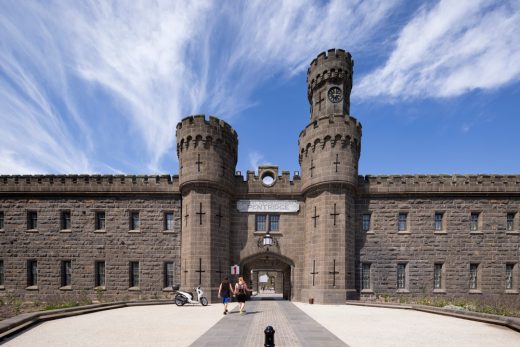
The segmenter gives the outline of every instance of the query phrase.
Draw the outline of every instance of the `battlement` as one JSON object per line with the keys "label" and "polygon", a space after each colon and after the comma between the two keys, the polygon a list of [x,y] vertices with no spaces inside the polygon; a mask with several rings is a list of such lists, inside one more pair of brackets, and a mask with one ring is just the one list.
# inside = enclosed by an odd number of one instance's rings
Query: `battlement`
{"label": "battlement", "polygon": [[[331,115],[322,117],[310,123],[300,132],[299,137],[298,144],[304,143],[306,138],[315,136],[316,131],[320,130],[322,128],[329,129],[333,123],[335,129],[344,124],[347,128],[351,128],[357,133],[361,134],[362,126],[360,122],[355,118],[351,116],[337,115]],[[328,134],[334,136],[337,134]]]}
{"label": "battlement", "polygon": [[520,193],[520,175],[505,175],[481,174],[479,175],[399,175],[359,176],[358,185],[359,191],[366,194],[405,193],[508,193]]}
{"label": "battlement", "polygon": [[178,192],[178,187],[179,179],[177,175],[172,176],[168,175],[2,175],[0,178],[0,193],[45,193],[84,192],[88,193],[109,192],[136,192],[174,193]]}
{"label": "battlement", "polygon": [[352,83],[353,61],[350,53],[347,52],[341,49],[332,49],[325,52],[323,52],[316,58],[312,61],[308,69],[307,73],[308,93],[309,101],[311,101],[311,97],[314,89],[318,88],[329,80],[343,81],[348,87],[350,90]]}
{"label": "battlement", "polygon": [[[300,194],[301,190],[301,177],[297,171],[292,177],[289,171],[281,171],[281,175],[278,174],[278,167],[274,166],[261,166],[257,175],[255,171],[249,170],[247,171],[245,177],[241,174],[235,174],[236,185],[235,186],[237,195],[260,194],[270,195],[271,194],[286,194],[294,196]],[[273,184],[267,185],[262,182],[262,179],[265,172],[270,172],[274,174],[274,179]]]}
{"label": "battlement", "polygon": [[233,128],[233,127],[223,120],[211,115],[206,119],[205,115],[194,115],[188,116],[184,118],[177,124],[176,128],[177,130],[195,127],[210,126],[210,127],[219,128],[224,133],[228,133],[234,138],[238,139],[237,132]]}
{"label": "battlement", "polygon": [[312,70],[317,67],[328,63],[332,60],[343,60],[352,67],[353,66],[353,62],[351,54],[342,49],[330,49],[327,51],[321,52],[316,58],[312,60],[308,69],[307,75],[309,76]]}

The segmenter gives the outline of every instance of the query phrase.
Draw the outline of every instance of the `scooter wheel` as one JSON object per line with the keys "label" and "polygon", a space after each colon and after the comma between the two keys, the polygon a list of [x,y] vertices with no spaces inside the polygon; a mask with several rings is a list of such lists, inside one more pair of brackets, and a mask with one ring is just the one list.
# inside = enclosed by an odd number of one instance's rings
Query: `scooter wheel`
{"label": "scooter wheel", "polygon": [[208,305],[208,301],[207,298],[203,297],[202,297],[200,301],[203,306],[207,306]]}
{"label": "scooter wheel", "polygon": [[175,304],[178,306],[183,306],[185,304],[185,300],[181,299],[183,298],[177,297],[175,299]]}

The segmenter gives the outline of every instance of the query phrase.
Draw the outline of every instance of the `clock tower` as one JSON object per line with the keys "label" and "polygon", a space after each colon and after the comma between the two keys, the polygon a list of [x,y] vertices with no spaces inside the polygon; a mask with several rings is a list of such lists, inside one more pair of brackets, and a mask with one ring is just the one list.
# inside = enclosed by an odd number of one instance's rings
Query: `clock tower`
{"label": "clock tower", "polygon": [[308,87],[308,99],[311,106],[311,122],[325,115],[338,114],[348,115],[350,112],[350,94],[352,87],[352,74],[354,62],[351,57],[351,54],[340,49],[332,49],[317,56],[311,63],[307,73]]}

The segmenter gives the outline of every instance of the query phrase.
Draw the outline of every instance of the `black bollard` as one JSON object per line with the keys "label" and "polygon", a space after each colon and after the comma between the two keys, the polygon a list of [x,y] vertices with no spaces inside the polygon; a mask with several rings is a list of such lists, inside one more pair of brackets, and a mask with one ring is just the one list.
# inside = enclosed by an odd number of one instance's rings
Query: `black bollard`
{"label": "black bollard", "polygon": [[265,340],[264,347],[273,347],[275,346],[275,342],[274,337],[275,331],[272,326],[267,326],[265,330],[264,329],[265,336]]}

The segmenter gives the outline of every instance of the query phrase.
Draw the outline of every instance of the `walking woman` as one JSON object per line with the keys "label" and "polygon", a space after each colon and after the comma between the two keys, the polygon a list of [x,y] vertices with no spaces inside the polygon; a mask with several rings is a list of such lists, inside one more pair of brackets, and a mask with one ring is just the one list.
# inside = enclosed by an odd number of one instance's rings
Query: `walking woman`
{"label": "walking woman", "polygon": [[231,298],[231,294],[233,293],[233,289],[231,284],[228,279],[228,277],[224,277],[224,278],[220,285],[218,293],[218,298],[222,297],[222,302],[224,305],[224,315],[227,315],[228,311],[228,309],[227,308]]}
{"label": "walking woman", "polygon": [[237,298],[238,304],[239,302],[240,315],[243,315],[245,312],[244,305],[245,307],[245,302],[247,298],[247,294],[246,296],[247,291],[252,292],[252,290],[248,288],[248,287],[243,278],[244,277],[239,277],[239,280],[237,284],[236,282],[235,288],[235,292],[234,292]]}

